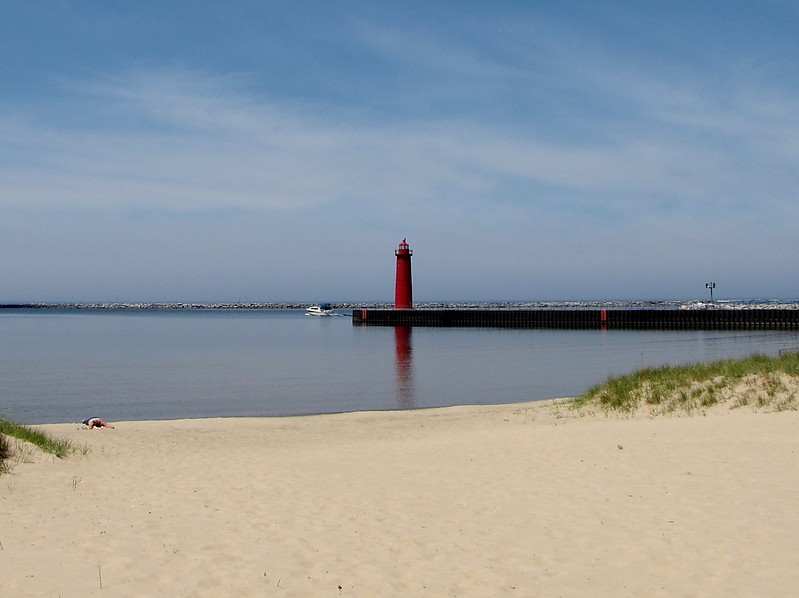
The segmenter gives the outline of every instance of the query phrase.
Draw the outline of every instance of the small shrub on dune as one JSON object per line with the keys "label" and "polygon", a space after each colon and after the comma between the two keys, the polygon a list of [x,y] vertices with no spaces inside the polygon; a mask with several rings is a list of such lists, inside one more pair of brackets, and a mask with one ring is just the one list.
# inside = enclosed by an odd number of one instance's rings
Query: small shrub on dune
{"label": "small shrub on dune", "polygon": [[4,472],[7,468],[6,464],[6,460],[10,458],[12,453],[12,447],[10,442],[6,436],[0,433],[0,472]]}

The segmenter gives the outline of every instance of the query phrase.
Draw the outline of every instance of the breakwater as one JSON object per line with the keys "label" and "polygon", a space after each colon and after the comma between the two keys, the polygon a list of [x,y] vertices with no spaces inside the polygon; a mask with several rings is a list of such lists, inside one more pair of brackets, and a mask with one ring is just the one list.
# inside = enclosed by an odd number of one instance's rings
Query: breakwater
{"label": "breakwater", "polygon": [[385,309],[353,309],[352,314],[352,325],[452,327],[477,327],[547,329],[646,330],[799,330],[799,310],[793,309],[575,309],[416,309],[405,310]]}

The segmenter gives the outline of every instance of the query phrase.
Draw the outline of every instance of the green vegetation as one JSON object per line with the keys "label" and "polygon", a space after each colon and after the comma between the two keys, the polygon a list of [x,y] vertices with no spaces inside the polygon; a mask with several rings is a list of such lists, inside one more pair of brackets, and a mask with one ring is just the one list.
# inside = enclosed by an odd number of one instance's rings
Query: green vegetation
{"label": "green vegetation", "polygon": [[11,444],[6,436],[0,433],[0,473],[6,471],[6,460],[11,457],[12,453],[12,448]]}
{"label": "green vegetation", "polygon": [[62,459],[77,450],[75,444],[68,440],[54,438],[43,432],[32,427],[16,423],[0,417],[0,464],[11,455],[12,449],[7,437],[13,437],[37,446],[42,450]]}
{"label": "green vegetation", "polygon": [[799,353],[791,353],[778,358],[756,355],[748,358],[682,366],[666,366],[653,369],[645,369],[635,373],[611,379],[570,402],[568,406],[576,411],[597,406],[606,412],[633,413],[644,407],[652,414],[680,412],[685,413],[701,412],[717,405],[728,404],[730,408],[745,406],[775,410],[799,410]]}

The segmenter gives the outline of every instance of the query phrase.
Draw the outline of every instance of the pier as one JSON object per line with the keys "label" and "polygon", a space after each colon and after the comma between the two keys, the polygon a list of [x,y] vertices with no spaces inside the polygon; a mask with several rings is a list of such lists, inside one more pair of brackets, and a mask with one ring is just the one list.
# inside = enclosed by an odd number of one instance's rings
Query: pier
{"label": "pier", "polygon": [[671,309],[427,309],[353,309],[352,314],[352,325],[440,327],[477,327],[533,329],[638,330],[799,330],[799,309],[717,309],[695,310]]}

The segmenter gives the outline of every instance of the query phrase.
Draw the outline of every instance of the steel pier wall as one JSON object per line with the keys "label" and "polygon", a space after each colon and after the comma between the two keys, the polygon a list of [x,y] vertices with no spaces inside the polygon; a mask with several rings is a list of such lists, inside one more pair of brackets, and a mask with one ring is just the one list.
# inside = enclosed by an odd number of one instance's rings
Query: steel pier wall
{"label": "steel pier wall", "polygon": [[659,330],[799,330],[799,310],[785,309],[662,310],[632,309],[557,310],[427,309],[394,310],[390,309],[357,309],[352,312],[353,325],[456,327],[533,328],[553,329],[557,328],[572,329],[621,330],[630,329]]}

